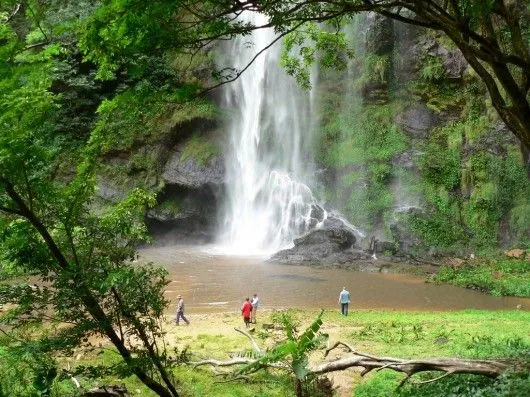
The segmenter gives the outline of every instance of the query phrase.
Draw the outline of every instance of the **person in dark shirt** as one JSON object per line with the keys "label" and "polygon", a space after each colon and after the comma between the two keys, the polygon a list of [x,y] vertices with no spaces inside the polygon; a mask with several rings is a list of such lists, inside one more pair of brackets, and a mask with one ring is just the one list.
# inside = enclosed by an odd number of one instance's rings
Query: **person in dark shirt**
{"label": "person in dark shirt", "polygon": [[182,318],[187,325],[190,323],[184,314],[185,307],[184,305],[184,301],[181,295],[177,295],[178,300],[177,305],[176,324],[178,327],[180,318]]}

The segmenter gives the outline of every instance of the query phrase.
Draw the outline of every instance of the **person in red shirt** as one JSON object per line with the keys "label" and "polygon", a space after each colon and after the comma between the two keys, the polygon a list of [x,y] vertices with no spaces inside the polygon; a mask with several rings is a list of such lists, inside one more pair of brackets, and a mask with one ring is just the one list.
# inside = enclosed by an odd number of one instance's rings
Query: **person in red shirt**
{"label": "person in red shirt", "polygon": [[252,309],[252,304],[250,303],[250,299],[247,297],[245,301],[242,306],[241,310],[244,321],[247,328],[250,326],[250,321]]}

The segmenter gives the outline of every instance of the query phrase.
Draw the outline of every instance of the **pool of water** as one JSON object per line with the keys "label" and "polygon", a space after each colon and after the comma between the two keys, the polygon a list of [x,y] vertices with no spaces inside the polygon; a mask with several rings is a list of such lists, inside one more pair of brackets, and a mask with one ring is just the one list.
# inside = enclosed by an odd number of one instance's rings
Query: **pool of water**
{"label": "pool of water", "polygon": [[255,293],[259,295],[262,308],[267,309],[295,307],[300,308],[337,308],[338,295],[344,285],[349,291],[351,296],[350,309],[442,310],[480,309],[497,310],[519,309],[530,310],[530,298],[494,297],[478,292],[448,285],[437,285],[426,283],[422,277],[402,274],[367,273],[336,269],[281,265],[266,263],[266,257],[230,257],[217,254],[205,247],[168,246],[140,249],[140,261],[145,262],[149,261],[162,265],[169,270],[171,282],[166,289],[166,296],[173,301],[171,310],[178,294],[184,296],[187,312],[217,312],[238,311],[244,299]]}

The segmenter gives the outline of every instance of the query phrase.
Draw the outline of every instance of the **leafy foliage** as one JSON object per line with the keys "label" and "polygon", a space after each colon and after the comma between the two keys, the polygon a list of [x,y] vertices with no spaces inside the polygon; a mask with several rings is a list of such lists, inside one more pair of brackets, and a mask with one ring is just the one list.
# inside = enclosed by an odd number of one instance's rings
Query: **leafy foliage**
{"label": "leafy foliage", "polygon": [[2,381],[0,381],[0,396],[25,396],[23,397],[51,396],[53,380],[57,377],[57,366],[49,356],[41,354],[41,352],[28,350],[20,347],[8,347],[0,345],[0,373]]}
{"label": "leafy foliage", "polygon": [[389,187],[396,171],[390,164],[393,158],[401,153],[406,148],[406,141],[404,135],[392,121],[392,107],[387,105],[372,105],[360,110],[348,108],[333,116],[324,127],[322,139],[321,160],[325,165],[339,168],[347,168],[356,170],[345,175],[341,182],[345,189],[347,196],[342,198],[346,203],[345,207],[347,213],[354,223],[364,228],[371,229],[379,223],[393,206],[393,195]]}
{"label": "leafy foliage", "polygon": [[322,318],[324,312],[323,309],[310,326],[300,335],[297,334],[295,324],[292,317],[287,313],[280,313],[279,320],[283,326],[286,337],[285,341],[277,345],[272,349],[264,354],[261,358],[253,363],[238,369],[235,373],[238,375],[253,372],[265,367],[269,364],[279,362],[286,361],[297,379],[301,381],[305,380],[308,373],[308,353],[317,348],[327,339],[327,335],[318,333],[323,323]]}
{"label": "leafy foliage", "polygon": [[[63,49],[59,43],[45,41],[32,48],[24,48],[22,42],[44,39],[51,33],[43,26],[48,10],[42,9],[43,15],[35,18],[36,30],[22,31],[17,27],[12,29],[8,23],[0,22],[3,38],[0,42],[2,68],[0,72],[0,123],[4,129],[0,139],[0,205],[2,228],[0,232],[0,266],[14,269],[13,273],[31,275],[37,284],[29,287],[25,279],[19,278],[0,285],[0,305],[8,305],[0,318],[2,326],[14,329],[47,323],[60,327],[52,336],[43,335],[41,351],[69,350],[95,335],[109,338],[119,351],[127,366],[153,390],[163,396],[175,396],[176,392],[165,368],[168,364],[164,347],[157,344],[161,336],[160,319],[167,302],[161,293],[167,283],[166,272],[150,265],[132,266],[136,244],[147,239],[143,218],[146,209],[154,204],[154,197],[137,189],[115,206],[97,214],[91,208],[99,157],[105,148],[103,136],[96,131],[81,150],[72,151],[62,132],[58,133],[54,121],[71,113],[60,108],[65,103],[53,92],[54,66]],[[53,379],[36,372],[42,363],[36,362],[35,382],[43,383],[32,387],[38,393],[49,394],[49,385]],[[33,355],[26,363],[21,361],[19,370],[25,372],[24,365],[31,366],[34,360]],[[131,342],[131,337],[140,340],[140,344]],[[63,163],[68,156],[68,167]]]}
{"label": "leafy foliage", "polygon": [[[428,216],[414,215],[411,220],[413,229],[422,237],[427,244],[447,247],[458,244],[482,247],[497,245],[500,222],[510,216],[510,209],[516,207],[517,202],[525,203],[528,183],[518,150],[503,142],[495,142],[484,117],[471,117],[462,121],[451,123],[433,132],[421,158],[422,186],[425,197],[431,209]],[[522,237],[527,233],[528,227],[517,222],[523,214],[515,210],[512,216],[515,234]],[[483,151],[484,145],[495,145],[495,153]]]}
{"label": "leafy foliage", "polygon": [[353,56],[353,50],[350,48],[344,32],[340,30],[341,23],[337,22],[338,26],[325,26],[323,29],[314,23],[308,23],[304,24],[291,34],[287,35],[283,43],[283,49],[280,62],[288,74],[294,76],[299,84],[306,89],[312,88],[310,78],[312,66],[317,62],[320,68],[332,68],[336,70],[344,70],[347,66],[347,60]]}
{"label": "leafy foliage", "polygon": [[527,280],[530,276],[530,262],[527,260],[491,260],[460,267],[456,268],[450,267],[444,267],[433,279],[438,282],[445,282],[469,288],[473,288],[487,292],[497,296],[517,296],[530,297],[530,287]]}

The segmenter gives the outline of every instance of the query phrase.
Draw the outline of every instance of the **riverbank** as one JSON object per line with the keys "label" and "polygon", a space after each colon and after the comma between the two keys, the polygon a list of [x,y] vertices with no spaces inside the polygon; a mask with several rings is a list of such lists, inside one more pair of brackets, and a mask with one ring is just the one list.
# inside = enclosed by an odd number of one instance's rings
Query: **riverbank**
{"label": "riverbank", "polygon": [[425,276],[387,272],[362,272],[345,269],[310,266],[290,266],[265,262],[267,257],[232,257],[218,254],[214,251],[201,247],[166,246],[141,249],[139,262],[153,262],[167,268],[171,282],[165,292],[165,296],[174,303],[178,294],[183,295],[190,312],[199,313],[237,311],[245,297],[257,292],[265,308],[274,309],[295,307],[316,309],[320,308],[335,309],[339,291],[346,285],[352,297],[352,309],[389,309],[426,311],[476,309],[495,310],[530,309],[530,298],[493,297],[480,292],[444,284],[425,283]]}
{"label": "riverbank", "polygon": [[[403,257],[383,256],[376,259],[358,259],[341,263],[337,262],[301,262],[291,261],[277,262],[269,259],[269,263],[279,263],[284,265],[305,266],[330,269],[338,269],[374,273],[385,273],[408,274],[424,277],[427,282],[434,282],[438,284],[450,284],[486,293],[495,296],[530,297],[530,254],[520,248],[504,252],[491,252],[486,256],[475,256],[460,258],[451,256],[434,258]],[[518,256],[513,256],[514,251]]]}
{"label": "riverbank", "polygon": [[[530,357],[530,311],[492,311],[420,312],[365,310],[353,310],[347,318],[334,311],[325,311],[321,331],[329,336],[329,344],[340,340],[353,346],[360,351],[375,355],[408,358],[448,357],[481,358]],[[225,360],[234,355],[249,356],[252,349],[248,339],[234,330],[235,327],[245,328],[239,313],[219,313],[201,314],[189,313],[190,326],[174,326],[172,316],[166,316],[163,327],[169,354],[182,362],[173,370],[182,396],[293,397],[292,384],[288,376],[278,371],[259,372],[243,380],[226,382],[224,376],[214,375],[209,367],[192,367],[184,362],[210,358]],[[386,370],[370,374],[363,378],[355,368],[330,375],[339,397],[398,396],[440,396],[450,394],[452,388],[459,386],[460,396],[473,396],[465,390],[498,390],[500,384],[509,386],[493,394],[484,395],[506,396],[525,395],[529,384],[519,382],[520,376],[528,378],[530,374],[496,380],[464,375],[454,375],[429,385],[415,386],[411,383],[399,390],[395,389],[405,375]],[[57,377],[50,397],[78,396],[79,391],[102,385],[124,385],[132,396],[150,397],[154,395],[120,365],[120,357],[106,341],[96,341],[95,348],[80,347],[67,356],[56,357],[60,365],[80,383],[80,390],[68,376]],[[270,348],[285,338],[282,330],[265,330],[262,324],[273,324],[278,311],[261,312],[252,334],[261,348]],[[296,309],[289,311],[300,333],[317,316],[317,310]],[[333,360],[348,353],[336,349],[325,359],[321,350],[311,353],[310,363]],[[31,369],[26,368],[26,373],[20,373],[29,389],[33,380]],[[0,374],[7,382],[9,373],[0,363]]]}
{"label": "riverbank", "polygon": [[461,263],[457,266],[444,266],[433,278],[434,281],[440,283],[447,283],[481,291],[496,296],[511,296],[530,297],[530,259],[514,259],[504,258],[502,259],[480,259]]}

